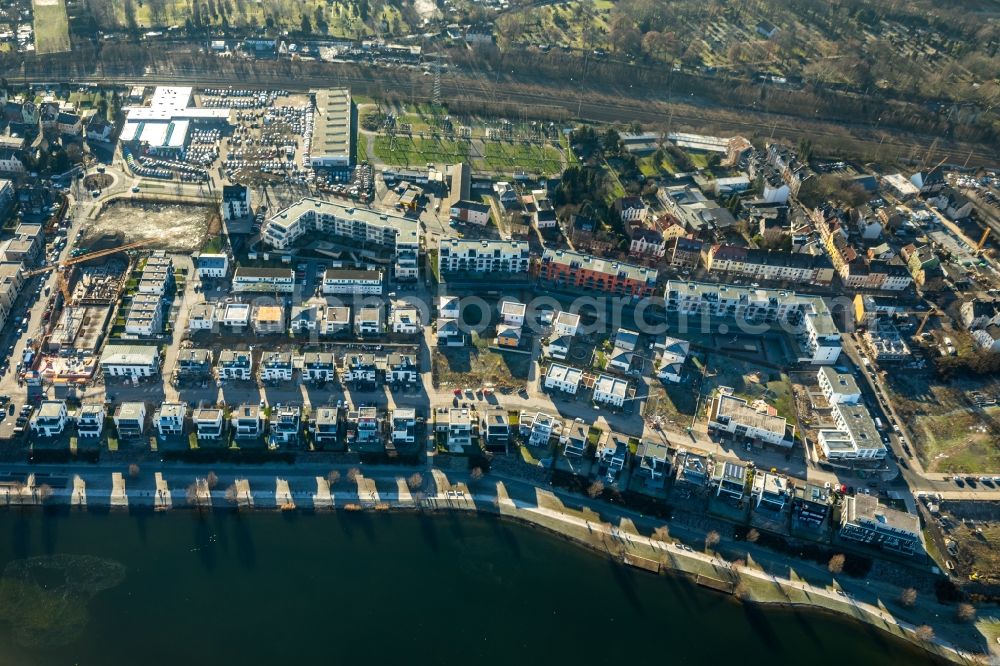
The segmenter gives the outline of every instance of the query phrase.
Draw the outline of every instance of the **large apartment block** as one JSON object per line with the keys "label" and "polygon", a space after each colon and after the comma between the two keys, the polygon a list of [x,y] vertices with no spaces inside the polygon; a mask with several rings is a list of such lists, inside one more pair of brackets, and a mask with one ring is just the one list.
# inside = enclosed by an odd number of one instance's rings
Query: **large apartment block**
{"label": "large apartment block", "polygon": [[922,549],[919,518],[915,515],[889,507],[880,505],[877,498],[872,495],[859,495],[845,497],[845,506],[841,514],[840,536],[869,545],[875,546],[901,554],[910,555]]}
{"label": "large apartment block", "polygon": [[232,291],[243,293],[291,293],[294,288],[294,274],[292,269],[276,268],[259,268],[240,266],[235,271],[232,283]]}
{"label": "large apartment block", "polygon": [[679,313],[683,315],[742,321],[756,325],[782,326],[794,333],[794,340],[797,345],[797,361],[819,365],[834,364],[841,353],[841,336],[823,299],[819,296],[803,295],[790,291],[774,290],[696,282],[668,281],[665,293],[665,305],[668,313]]}
{"label": "large apartment block", "polygon": [[439,252],[438,265],[440,273],[460,271],[491,273],[526,273],[529,268],[529,247],[527,241],[442,239]]}
{"label": "large apartment block", "polygon": [[345,294],[370,295],[381,295],[383,288],[383,276],[381,271],[371,270],[327,269],[324,274],[322,285],[322,291],[324,295]]}
{"label": "large apartment block", "polygon": [[546,249],[542,257],[539,274],[540,278],[561,287],[567,286],[619,295],[629,295],[635,297],[651,296],[656,288],[657,270],[621,262],[611,261],[572,251]]}
{"label": "large apartment block", "polygon": [[348,240],[365,247],[377,246],[395,254],[395,274],[397,278],[408,279],[417,278],[417,260],[420,243],[420,229],[418,220],[341,203],[305,198],[278,212],[267,221],[263,235],[264,242],[274,248],[281,250],[289,249],[294,242],[308,233],[315,233],[327,237],[333,236]]}

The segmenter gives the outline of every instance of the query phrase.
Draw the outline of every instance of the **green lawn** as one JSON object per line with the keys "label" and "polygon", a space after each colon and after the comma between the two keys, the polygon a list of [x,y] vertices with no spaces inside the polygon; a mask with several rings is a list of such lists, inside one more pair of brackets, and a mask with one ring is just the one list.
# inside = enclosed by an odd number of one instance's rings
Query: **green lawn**
{"label": "green lawn", "polygon": [[356,160],[357,163],[365,162],[369,160],[368,151],[368,136],[359,133],[357,137]]}
{"label": "green lawn", "polygon": [[551,174],[560,173],[562,164],[559,151],[551,146],[541,146],[533,144],[498,142],[487,142],[484,146],[484,155],[481,161],[487,169],[504,172],[519,170]]}
{"label": "green lawn", "polygon": [[394,146],[392,146],[390,138],[385,136],[377,136],[374,142],[374,152],[377,157],[390,164],[397,165],[420,165],[430,162],[435,162],[451,164],[468,160],[468,146],[465,142],[436,139],[427,139],[400,137],[396,137]]}
{"label": "green lawn", "polygon": [[70,44],[68,18],[65,4],[65,0],[33,0],[32,5],[35,36],[35,47],[38,54],[60,53],[70,51]]}

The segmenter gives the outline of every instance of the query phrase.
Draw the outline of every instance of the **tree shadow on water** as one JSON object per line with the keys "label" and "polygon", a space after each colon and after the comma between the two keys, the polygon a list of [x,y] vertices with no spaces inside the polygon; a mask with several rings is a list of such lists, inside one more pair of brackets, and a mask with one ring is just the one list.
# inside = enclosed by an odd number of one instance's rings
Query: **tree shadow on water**
{"label": "tree shadow on water", "polygon": [[645,616],[645,609],[637,593],[635,577],[631,571],[624,565],[609,559],[609,564],[614,581],[623,593],[626,600],[631,607],[641,616]]}
{"label": "tree shadow on water", "polygon": [[235,522],[234,526],[237,557],[238,561],[243,567],[253,570],[256,566],[256,547],[251,532],[249,521],[252,517],[248,517],[238,513],[235,517]]}
{"label": "tree shadow on water", "polygon": [[192,549],[196,551],[199,558],[204,568],[209,571],[214,571],[216,564],[215,541],[211,538],[214,532],[208,516],[200,512],[194,518],[195,523],[193,545]]}
{"label": "tree shadow on water", "polygon": [[784,653],[784,647],[781,643],[771,624],[766,612],[756,604],[748,603],[743,605],[743,610],[749,624],[756,635],[760,637],[763,642],[767,644],[772,653],[773,657]]}

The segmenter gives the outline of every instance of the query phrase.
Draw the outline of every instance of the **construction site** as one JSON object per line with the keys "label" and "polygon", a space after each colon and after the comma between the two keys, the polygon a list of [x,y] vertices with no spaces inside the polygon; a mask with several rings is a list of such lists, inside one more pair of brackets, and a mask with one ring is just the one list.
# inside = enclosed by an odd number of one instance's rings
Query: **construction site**
{"label": "construction site", "polygon": [[[91,380],[97,367],[100,347],[109,328],[109,323],[136,262],[136,256],[131,251],[143,246],[145,241],[79,255],[56,265],[46,266],[30,273],[35,275],[57,270],[57,286],[49,298],[49,317],[44,323],[42,333],[26,353],[22,378],[30,391],[41,391],[50,386],[58,397],[71,397]],[[97,264],[88,263],[100,259],[105,260]]]}

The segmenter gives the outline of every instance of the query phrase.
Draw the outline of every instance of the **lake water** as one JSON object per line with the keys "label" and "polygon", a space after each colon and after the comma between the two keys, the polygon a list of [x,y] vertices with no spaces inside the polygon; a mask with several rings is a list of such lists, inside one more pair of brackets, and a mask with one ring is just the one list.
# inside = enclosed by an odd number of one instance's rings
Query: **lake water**
{"label": "lake water", "polygon": [[594,554],[527,528],[484,517],[363,514],[236,514],[230,513],[104,514],[63,511],[0,511],[0,664],[67,665],[280,664],[284,663],[539,664],[660,663],[678,664],[768,664],[805,661],[809,666],[934,663],[927,655],[864,624],[812,613],[746,608],[727,598],[682,582],[616,566]]}

